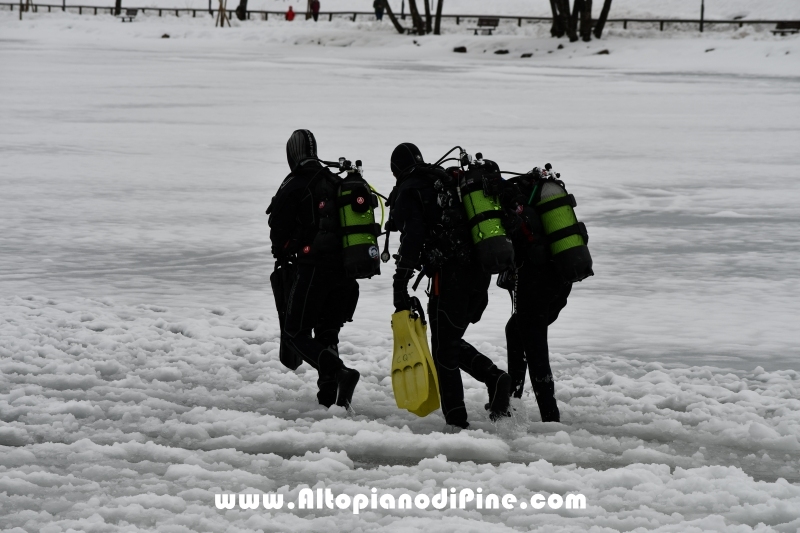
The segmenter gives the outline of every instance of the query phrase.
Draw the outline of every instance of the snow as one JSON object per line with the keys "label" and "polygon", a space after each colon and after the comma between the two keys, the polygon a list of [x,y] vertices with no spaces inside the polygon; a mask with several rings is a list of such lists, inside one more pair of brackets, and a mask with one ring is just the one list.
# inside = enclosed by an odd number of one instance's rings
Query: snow
{"label": "snow", "polygon": [[[141,17],[132,25],[93,15],[0,13],[1,116],[0,289],[0,526],[10,531],[411,531],[548,531],[796,531],[800,526],[800,387],[798,183],[800,37],[774,38],[766,28],[667,32],[613,29],[602,41],[558,45],[544,26],[505,27],[493,37],[475,36],[449,23],[442,37],[399,37],[387,23],[249,21],[221,31],[207,18]],[[277,324],[267,277],[272,268],[264,209],[286,171],[283,149],[287,135],[300,126],[316,132],[322,157],[363,159],[369,180],[384,193],[391,188],[388,155],[398,142],[414,141],[430,159],[458,144],[497,160],[505,170],[522,170],[551,161],[578,199],[577,213],[589,228],[597,275],[575,287],[568,306],[551,330],[551,358],[563,423],[541,423],[532,394],[515,403],[514,419],[495,425],[484,414],[485,387],[464,377],[472,431],[445,436],[440,411],[422,419],[396,409],[389,385],[391,270],[363,284],[356,319],[342,330],[341,356],[363,374],[354,399],[355,415],[315,404],[316,373],[306,365],[290,373],[277,360]],[[450,487],[516,495],[583,493],[586,510],[362,510],[217,510],[213,494],[280,491],[293,500],[304,487],[332,489],[334,493],[435,493]],[[490,308],[466,338],[505,368],[503,329],[509,310],[508,295],[493,287]],[[767,12],[780,2],[746,3],[754,11]]]}

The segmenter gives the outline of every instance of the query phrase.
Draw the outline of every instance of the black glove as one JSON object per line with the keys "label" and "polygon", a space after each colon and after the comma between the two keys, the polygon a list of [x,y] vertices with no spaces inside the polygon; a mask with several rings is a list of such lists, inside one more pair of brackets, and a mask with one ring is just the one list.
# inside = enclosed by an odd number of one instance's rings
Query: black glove
{"label": "black glove", "polygon": [[414,269],[406,266],[402,266],[398,262],[393,279],[393,303],[395,308],[395,312],[411,309],[411,302],[408,289],[408,285],[410,280],[413,275]]}

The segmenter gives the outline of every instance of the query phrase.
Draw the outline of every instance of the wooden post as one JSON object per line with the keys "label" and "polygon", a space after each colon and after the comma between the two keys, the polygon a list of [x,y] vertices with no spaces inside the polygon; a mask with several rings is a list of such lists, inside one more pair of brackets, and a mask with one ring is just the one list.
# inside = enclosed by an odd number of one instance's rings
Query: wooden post
{"label": "wooden post", "polygon": [[226,7],[227,0],[219,0],[219,4],[218,15],[215,23],[215,27],[224,27],[226,22],[230,28],[231,26]]}
{"label": "wooden post", "polygon": [[699,27],[701,34],[704,30],[704,0],[701,0],[701,8],[700,23],[700,27]]}

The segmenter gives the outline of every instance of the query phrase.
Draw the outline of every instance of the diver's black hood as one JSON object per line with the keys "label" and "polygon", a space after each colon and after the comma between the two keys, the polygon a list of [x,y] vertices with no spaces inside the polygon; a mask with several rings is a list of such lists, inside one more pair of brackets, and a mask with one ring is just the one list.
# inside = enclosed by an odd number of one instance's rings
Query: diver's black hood
{"label": "diver's black hood", "polygon": [[310,159],[317,160],[317,144],[313,133],[305,129],[300,129],[294,131],[287,142],[286,148],[288,164],[293,172],[297,166]]}
{"label": "diver's black hood", "polygon": [[424,163],[422,155],[417,146],[412,143],[401,143],[393,150],[391,157],[391,171],[396,177],[400,177],[410,171],[416,165]]}

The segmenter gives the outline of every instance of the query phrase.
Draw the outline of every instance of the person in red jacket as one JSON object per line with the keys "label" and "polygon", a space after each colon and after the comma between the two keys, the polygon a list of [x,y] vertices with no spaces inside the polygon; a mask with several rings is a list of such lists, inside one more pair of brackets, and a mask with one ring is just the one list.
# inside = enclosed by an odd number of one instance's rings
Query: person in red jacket
{"label": "person in red jacket", "polygon": [[320,8],[320,4],[319,0],[312,0],[310,4],[311,9],[313,18],[316,22],[318,19]]}
{"label": "person in red jacket", "polygon": [[295,16],[295,12],[294,12],[292,7],[290,5],[286,13],[285,17],[287,21],[290,21],[294,20]]}

